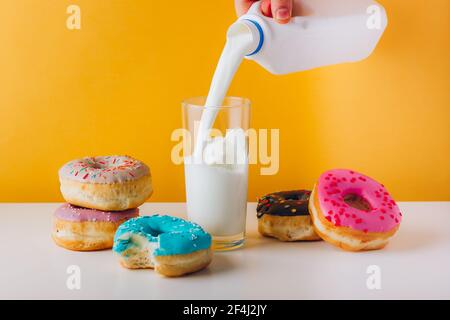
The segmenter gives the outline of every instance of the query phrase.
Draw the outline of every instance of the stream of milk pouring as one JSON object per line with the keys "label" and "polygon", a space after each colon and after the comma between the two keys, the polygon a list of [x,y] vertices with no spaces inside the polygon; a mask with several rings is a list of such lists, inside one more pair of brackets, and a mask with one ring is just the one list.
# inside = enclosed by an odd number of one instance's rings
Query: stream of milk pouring
{"label": "stream of milk pouring", "polygon": [[224,100],[232,80],[245,55],[253,51],[255,44],[255,40],[251,31],[245,23],[237,22],[230,26],[227,32],[227,40],[221,55],[212,80],[209,91],[202,114],[198,130],[194,151],[194,161],[202,161],[202,156],[205,142],[209,136],[209,132],[213,125],[217,115],[218,111]]}

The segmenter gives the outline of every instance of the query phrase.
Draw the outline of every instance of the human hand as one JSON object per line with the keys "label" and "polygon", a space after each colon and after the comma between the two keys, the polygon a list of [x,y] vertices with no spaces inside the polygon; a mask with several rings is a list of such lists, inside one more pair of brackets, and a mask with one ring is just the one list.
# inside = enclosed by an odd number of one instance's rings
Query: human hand
{"label": "human hand", "polygon": [[[289,22],[292,14],[293,0],[261,0],[261,10],[264,15],[269,17],[273,17],[276,21],[282,24]],[[237,15],[240,16],[246,13],[253,4],[260,0],[235,0],[235,7]]]}

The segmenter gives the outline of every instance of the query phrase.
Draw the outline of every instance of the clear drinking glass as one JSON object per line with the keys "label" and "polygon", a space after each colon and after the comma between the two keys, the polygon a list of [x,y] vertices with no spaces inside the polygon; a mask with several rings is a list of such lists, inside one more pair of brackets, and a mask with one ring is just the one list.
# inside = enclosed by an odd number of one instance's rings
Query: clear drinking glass
{"label": "clear drinking glass", "polygon": [[[221,107],[204,107],[206,97],[196,97],[184,100],[182,106],[185,135],[184,159],[187,213],[190,220],[197,223],[213,236],[213,250],[230,250],[242,246],[244,242],[247,206],[248,166],[248,142],[247,133],[250,121],[250,101],[244,98],[234,97],[226,97]],[[210,127],[207,123],[213,124],[209,130],[204,129]]]}

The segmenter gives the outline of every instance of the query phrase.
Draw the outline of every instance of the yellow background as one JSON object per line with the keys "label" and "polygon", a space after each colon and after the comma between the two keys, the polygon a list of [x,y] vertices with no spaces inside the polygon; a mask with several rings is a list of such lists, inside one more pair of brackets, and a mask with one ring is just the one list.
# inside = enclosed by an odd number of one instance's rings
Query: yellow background
{"label": "yellow background", "polygon": [[[232,0],[196,1],[93,0],[77,1],[53,0],[1,0],[0,8],[0,201],[62,201],[58,188],[57,170],[65,161],[88,155],[129,154],[149,164],[153,173],[155,192],[152,201],[184,201],[184,168],[171,163],[170,152],[175,143],[170,141],[171,132],[181,126],[180,102],[183,98],[205,94],[224,42],[225,31],[235,18]],[[386,0],[380,2],[386,7],[390,23],[379,46],[370,58],[360,63],[334,66],[286,76],[273,76],[254,63],[246,61],[240,69],[230,91],[234,95],[249,97],[252,101],[252,127],[257,128],[280,128],[280,172],[275,176],[260,176],[258,166],[252,166],[249,187],[249,199],[271,191],[294,188],[310,188],[322,170],[337,167],[352,168],[367,174],[384,183],[397,200],[450,200],[450,135],[449,0]],[[82,11],[82,30],[68,30],[66,9],[69,4],[78,4]]]}

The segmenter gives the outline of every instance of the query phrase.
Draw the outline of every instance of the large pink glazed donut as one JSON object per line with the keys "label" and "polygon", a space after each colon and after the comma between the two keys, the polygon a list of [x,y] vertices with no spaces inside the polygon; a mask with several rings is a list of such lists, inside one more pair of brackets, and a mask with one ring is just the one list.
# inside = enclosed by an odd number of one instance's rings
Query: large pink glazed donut
{"label": "large pink glazed donut", "polygon": [[396,232],[402,219],[402,215],[397,205],[383,185],[364,175],[351,170],[337,169],[323,173],[315,186],[310,198],[309,207],[315,230],[324,240],[346,250],[355,251],[381,249]]}
{"label": "large pink glazed donut", "polygon": [[101,156],[97,157],[87,157],[82,159],[70,161],[59,170],[59,175],[61,186],[61,192],[65,200],[71,204],[88,208],[109,211],[119,211],[137,207],[143,203],[149,198],[152,193],[152,187],[150,171],[149,167],[140,161],[128,156]]}

